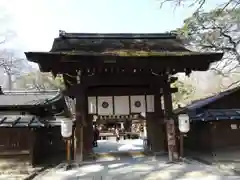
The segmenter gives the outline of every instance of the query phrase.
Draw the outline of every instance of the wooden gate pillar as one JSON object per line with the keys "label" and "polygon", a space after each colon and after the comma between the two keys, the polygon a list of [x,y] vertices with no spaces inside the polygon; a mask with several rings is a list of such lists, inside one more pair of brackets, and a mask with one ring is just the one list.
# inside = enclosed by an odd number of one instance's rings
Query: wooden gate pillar
{"label": "wooden gate pillar", "polygon": [[164,81],[163,89],[164,105],[164,113],[166,125],[166,128],[168,145],[169,161],[173,161],[179,157],[177,149],[176,130],[174,118],[173,114],[173,110],[172,97],[170,83],[168,80],[169,76],[168,78],[167,75]]}
{"label": "wooden gate pillar", "polygon": [[76,122],[75,137],[76,141],[75,154],[75,159],[81,161],[87,159],[92,152],[93,128],[92,125],[92,120],[90,117],[92,116],[88,116],[88,103],[87,92],[86,94],[87,89],[84,87],[80,87],[77,95],[76,96]]}
{"label": "wooden gate pillar", "polygon": [[161,105],[160,87],[156,88],[156,91],[154,95],[154,113],[147,113],[146,119],[147,133],[148,138],[150,142],[152,151],[155,152],[162,152],[164,149],[164,140],[165,136],[163,132],[164,121],[163,120],[163,113]]}
{"label": "wooden gate pillar", "polygon": [[93,152],[93,144],[92,146],[93,140],[93,117],[90,115],[88,115],[88,111],[87,110],[86,119],[86,126],[84,126],[83,131],[84,142],[83,145],[84,145],[83,152],[84,156],[84,160],[90,157]]}

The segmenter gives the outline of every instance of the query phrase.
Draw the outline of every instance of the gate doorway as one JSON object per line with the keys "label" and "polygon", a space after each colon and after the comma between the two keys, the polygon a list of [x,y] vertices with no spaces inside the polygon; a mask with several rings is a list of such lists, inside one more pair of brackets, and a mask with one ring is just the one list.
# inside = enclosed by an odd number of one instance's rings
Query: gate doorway
{"label": "gate doorway", "polygon": [[94,123],[93,121],[94,131],[99,131],[99,137],[97,141],[97,146],[92,148],[95,153],[100,153],[123,152],[127,152],[132,151],[143,152],[144,150],[144,140],[146,137],[146,125],[145,120],[143,117],[139,116],[135,116],[135,118],[129,118],[129,116],[113,117],[109,118],[105,116],[101,116],[101,120],[99,117]]}

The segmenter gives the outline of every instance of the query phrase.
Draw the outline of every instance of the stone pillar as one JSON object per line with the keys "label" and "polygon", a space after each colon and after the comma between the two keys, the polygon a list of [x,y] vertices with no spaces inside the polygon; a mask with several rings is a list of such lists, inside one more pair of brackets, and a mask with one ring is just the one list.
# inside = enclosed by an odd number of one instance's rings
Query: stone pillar
{"label": "stone pillar", "polygon": [[146,118],[147,136],[150,142],[152,151],[155,152],[162,152],[164,149],[164,143],[165,135],[163,131],[163,123],[161,103],[160,89],[158,89],[154,97],[154,113],[147,113]]}

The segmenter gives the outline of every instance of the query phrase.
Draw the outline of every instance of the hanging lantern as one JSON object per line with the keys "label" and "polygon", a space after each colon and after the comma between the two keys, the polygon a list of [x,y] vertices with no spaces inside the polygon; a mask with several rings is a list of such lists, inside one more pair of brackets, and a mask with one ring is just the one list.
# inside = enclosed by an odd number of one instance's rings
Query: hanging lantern
{"label": "hanging lantern", "polygon": [[72,131],[73,121],[69,119],[63,119],[61,122],[61,134],[64,138],[68,138],[72,136]]}
{"label": "hanging lantern", "polygon": [[179,128],[180,132],[185,133],[187,133],[190,129],[190,125],[189,116],[186,114],[180,114],[178,117]]}

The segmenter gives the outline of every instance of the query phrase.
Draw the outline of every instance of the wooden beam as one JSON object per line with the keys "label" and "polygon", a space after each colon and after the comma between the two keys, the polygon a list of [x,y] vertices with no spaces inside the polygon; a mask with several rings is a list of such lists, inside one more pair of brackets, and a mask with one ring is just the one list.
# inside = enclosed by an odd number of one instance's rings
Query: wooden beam
{"label": "wooden beam", "polygon": [[121,86],[117,87],[97,87],[89,88],[88,91],[88,96],[117,96],[134,95],[152,94],[153,94],[154,90],[147,87],[126,87]]}
{"label": "wooden beam", "polygon": [[15,126],[21,119],[21,117],[18,117],[17,119],[12,122],[11,127]]}
{"label": "wooden beam", "polygon": [[34,115],[29,122],[28,121],[27,125],[29,128],[30,126],[33,122],[35,119]]}
{"label": "wooden beam", "polygon": [[[125,86],[109,87],[103,86],[101,87],[91,87],[87,89],[87,95],[90,96],[114,96],[139,95],[150,94],[148,95],[155,94],[156,92],[156,91],[153,87],[149,88],[150,87],[127,86],[123,87]],[[81,85],[76,84],[71,87],[63,92],[64,95],[68,96],[72,96],[74,97],[78,95],[79,93],[79,86]],[[170,91],[171,93],[175,93],[179,90],[176,88],[171,88]],[[161,95],[164,95],[160,92],[157,92]]]}
{"label": "wooden beam", "polygon": [[192,53],[173,55],[151,56],[124,56],[102,55],[82,55],[70,52],[68,53],[54,52],[56,53],[47,53],[27,52],[26,55],[29,61],[35,62],[41,65],[41,70],[49,73],[49,69],[54,69],[59,72],[63,72],[71,70],[75,70],[80,68],[99,67],[117,67],[124,68],[128,67],[148,69],[150,68],[154,70],[163,70],[167,68],[174,69],[179,69],[173,73],[184,72],[184,69],[188,68],[192,70],[207,70],[210,63],[217,61],[221,59],[224,53]]}
{"label": "wooden beam", "polygon": [[[117,86],[118,89],[121,86],[127,87],[127,86],[131,87],[138,86],[144,86],[146,87],[151,84],[161,84],[162,82],[162,77],[160,76],[156,76],[150,75],[152,76],[141,75],[143,76],[135,75],[130,76],[126,75],[116,75],[118,74],[113,75],[109,74],[110,75],[103,75],[95,76],[97,75],[89,76],[83,76],[81,80],[81,83],[82,85],[74,83],[65,91],[65,94],[69,96],[79,94],[79,87],[83,85],[89,88],[94,87],[101,87],[105,86],[108,87],[112,87]],[[134,91],[135,93],[139,90],[137,89],[133,90],[131,91]]]}
{"label": "wooden beam", "polygon": [[143,85],[154,84],[158,84],[162,82],[161,77],[162,76],[152,76],[148,75],[148,76],[145,75],[141,76],[135,75],[130,76],[120,75],[114,75],[108,74],[110,75],[94,76],[86,76],[82,78],[82,83],[86,85],[87,86],[117,86],[128,86]]}
{"label": "wooden beam", "polygon": [[7,117],[3,117],[0,121],[0,125],[1,124],[5,123],[3,122],[7,120]]}
{"label": "wooden beam", "polygon": [[[156,90],[153,88],[145,87],[147,88],[141,87],[123,87],[119,86],[121,87],[100,87],[92,88],[88,89],[88,93],[87,91],[88,96],[117,96],[142,95],[146,94],[151,95],[152,95],[156,94]],[[172,88],[171,87],[170,92],[173,93],[177,92],[177,88]],[[161,96],[162,94],[159,90],[158,92]]]}

